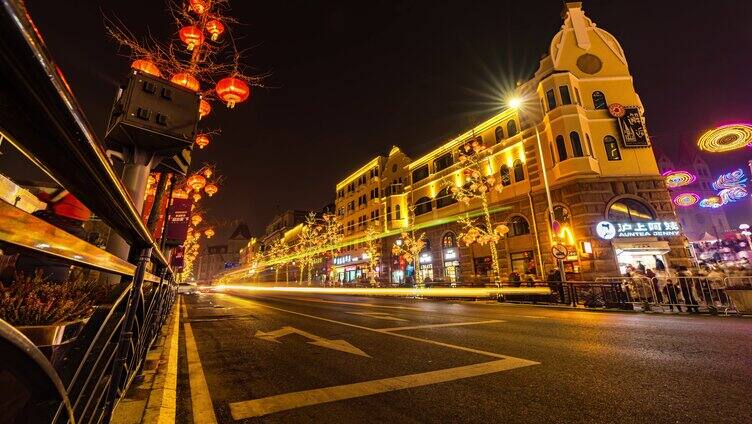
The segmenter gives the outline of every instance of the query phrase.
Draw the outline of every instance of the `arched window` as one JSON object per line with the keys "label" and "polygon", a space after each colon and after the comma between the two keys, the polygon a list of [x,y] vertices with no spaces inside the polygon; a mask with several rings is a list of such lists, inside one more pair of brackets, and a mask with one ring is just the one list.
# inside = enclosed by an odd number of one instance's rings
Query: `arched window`
{"label": "arched window", "polygon": [[513,166],[513,170],[515,182],[519,182],[524,180],[525,179],[525,175],[523,166],[522,162],[518,159],[514,161]]}
{"label": "arched window", "polygon": [[566,160],[567,158],[567,153],[565,144],[563,136],[560,135],[556,137],[556,146],[560,162]]}
{"label": "arched window", "polygon": [[594,91],[592,94],[592,98],[595,110],[596,109],[601,109],[605,110],[609,108],[608,107],[606,99],[604,93],[600,91]]}
{"label": "arched window", "polygon": [[508,236],[511,237],[523,235],[530,233],[529,223],[524,217],[520,216],[515,216],[509,221],[508,225],[509,229]]}
{"label": "arched window", "polygon": [[562,224],[570,224],[570,217],[569,210],[565,206],[559,205],[553,206],[553,216],[555,220]]}
{"label": "arched window", "polygon": [[508,166],[504,164],[505,165],[501,165],[500,170],[500,174],[502,186],[509,186],[511,183],[510,170]]}
{"label": "arched window", "polygon": [[442,208],[448,206],[457,202],[457,201],[454,197],[450,191],[449,187],[445,187],[445,188],[439,191],[436,198],[436,205],[437,209]]}
{"label": "arched window", "polygon": [[586,141],[587,153],[589,156],[594,158],[595,156],[591,142],[589,135],[586,132],[585,137],[586,135]]}
{"label": "arched window", "polygon": [[430,197],[422,197],[416,202],[415,207],[415,215],[421,215],[431,211],[432,209],[432,203]]}
{"label": "arched window", "polygon": [[632,222],[643,221],[652,221],[654,218],[653,214],[649,207],[640,201],[632,198],[623,198],[613,203],[610,207],[607,215],[609,220],[620,222],[628,221]]}
{"label": "arched window", "polygon": [[495,139],[497,143],[504,139],[504,135],[503,130],[501,126],[497,126],[495,130]]}
{"label": "arched window", "polygon": [[456,240],[456,236],[454,232],[447,232],[442,239],[442,244],[443,248],[449,248],[456,247],[457,245]]}
{"label": "arched window", "polygon": [[604,137],[604,146],[606,153],[608,161],[613,161],[622,160],[621,156],[620,151],[617,140],[612,136],[608,135]]}
{"label": "arched window", "polygon": [[574,157],[580,157],[584,156],[584,155],[578,132],[572,131],[574,132],[570,132],[570,140]]}
{"label": "arched window", "polygon": [[516,123],[514,120],[511,120],[507,122],[507,131],[508,137],[512,137],[518,133]]}

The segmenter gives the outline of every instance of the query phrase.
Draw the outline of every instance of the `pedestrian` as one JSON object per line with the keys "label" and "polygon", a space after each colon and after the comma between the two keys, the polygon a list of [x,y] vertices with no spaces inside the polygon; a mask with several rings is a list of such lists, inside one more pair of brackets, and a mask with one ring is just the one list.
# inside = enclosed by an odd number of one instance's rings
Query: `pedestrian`
{"label": "pedestrian", "polygon": [[638,261],[638,265],[637,268],[640,273],[644,274],[646,270],[646,268],[644,264],[640,261]]}
{"label": "pedestrian", "polygon": [[649,280],[656,298],[653,300],[658,303],[663,303],[662,293],[660,289],[658,277],[652,269],[646,269],[646,276]]}
{"label": "pedestrian", "polygon": [[699,313],[698,301],[694,296],[693,291],[691,274],[685,266],[680,266],[677,271],[679,286],[689,313]]}
{"label": "pedestrian", "polygon": [[655,261],[655,270],[658,272],[665,272],[666,270],[666,266],[664,262],[657,255],[653,255],[653,257]]}
{"label": "pedestrian", "polygon": [[673,312],[674,310],[675,305],[678,311],[678,312],[682,312],[682,309],[678,302],[676,286],[674,284],[671,279],[667,279],[664,289],[665,294],[669,304],[670,311]]}

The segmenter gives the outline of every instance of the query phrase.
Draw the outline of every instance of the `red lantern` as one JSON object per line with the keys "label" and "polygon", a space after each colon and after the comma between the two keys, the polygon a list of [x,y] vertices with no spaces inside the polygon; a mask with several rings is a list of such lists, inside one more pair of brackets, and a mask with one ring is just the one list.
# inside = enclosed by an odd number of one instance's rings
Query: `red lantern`
{"label": "red lantern", "polygon": [[189,8],[196,13],[200,15],[204,14],[208,8],[209,6],[209,1],[207,0],[189,0]]}
{"label": "red lantern", "polygon": [[208,115],[211,111],[211,104],[205,100],[201,99],[199,105],[199,112],[200,118],[198,119],[201,119]]}
{"label": "red lantern", "polygon": [[194,193],[192,197],[193,197],[194,202],[198,202],[203,197],[198,193]]}
{"label": "red lantern", "polygon": [[198,91],[200,88],[200,84],[198,80],[190,74],[185,72],[181,72],[176,74],[171,78],[171,82],[178,85],[185,87],[193,91]]}
{"label": "red lantern", "polygon": [[197,46],[201,45],[204,40],[204,34],[199,28],[195,26],[190,25],[184,27],[180,29],[179,34],[180,39],[187,45],[187,49],[191,51]]}
{"label": "red lantern", "polygon": [[201,215],[199,214],[195,214],[191,216],[191,223],[195,226],[199,225],[202,221],[203,219]]}
{"label": "red lantern", "polygon": [[205,186],[206,182],[206,178],[202,175],[198,174],[195,174],[187,179],[187,185],[197,193]]}
{"label": "red lantern", "polygon": [[207,178],[212,178],[210,177],[214,174],[213,173],[212,169],[207,167],[203,172],[203,175]]}
{"label": "red lantern", "polygon": [[216,86],[216,92],[219,98],[227,102],[227,108],[233,108],[235,104],[246,100],[250,94],[250,89],[244,81],[238,78],[232,77],[228,77],[219,81]]}
{"label": "red lantern", "polygon": [[204,188],[204,190],[211,198],[218,190],[218,188],[216,184],[212,183],[208,183]]}
{"label": "red lantern", "polygon": [[135,69],[150,75],[161,77],[161,72],[156,65],[152,62],[148,60],[142,59],[138,59],[133,61],[131,65],[131,69]]}
{"label": "red lantern", "polygon": [[212,238],[215,234],[214,230],[211,228],[209,228],[204,231],[204,234],[207,238],[208,239]]}
{"label": "red lantern", "polygon": [[224,32],[225,28],[221,21],[216,19],[212,19],[207,22],[205,26],[206,30],[210,35],[210,39],[216,42],[220,35]]}
{"label": "red lantern", "polygon": [[210,139],[207,135],[203,134],[199,134],[196,138],[194,142],[199,148],[199,149],[203,149],[205,147],[210,143]]}

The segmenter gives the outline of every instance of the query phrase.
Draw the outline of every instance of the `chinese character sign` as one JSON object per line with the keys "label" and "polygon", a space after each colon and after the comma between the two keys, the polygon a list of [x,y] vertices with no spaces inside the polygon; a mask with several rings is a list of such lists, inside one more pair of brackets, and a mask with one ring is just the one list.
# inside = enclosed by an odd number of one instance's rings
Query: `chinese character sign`
{"label": "chinese character sign", "polygon": [[190,223],[190,213],[192,201],[189,199],[179,199],[174,199],[167,219],[166,238],[169,245],[177,245],[181,244],[185,241]]}
{"label": "chinese character sign", "polygon": [[600,221],[596,227],[596,233],[600,238],[608,240],[615,238],[648,237],[676,236],[680,235],[680,228],[678,223],[674,221],[627,222],[620,222]]}
{"label": "chinese character sign", "polygon": [[646,147],[650,146],[644,122],[640,114],[638,106],[626,106],[624,109],[624,115],[618,118],[619,126],[622,134],[623,146],[627,148],[632,147]]}

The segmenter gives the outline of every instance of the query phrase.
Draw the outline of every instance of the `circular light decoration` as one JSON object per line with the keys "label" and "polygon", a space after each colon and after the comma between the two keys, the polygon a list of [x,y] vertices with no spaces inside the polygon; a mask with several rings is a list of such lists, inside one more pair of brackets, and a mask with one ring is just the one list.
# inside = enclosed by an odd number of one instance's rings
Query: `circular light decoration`
{"label": "circular light decoration", "polygon": [[667,187],[670,189],[675,188],[686,186],[693,183],[697,177],[693,174],[687,171],[681,170],[675,171],[668,171],[663,174],[665,178]]}
{"label": "circular light decoration", "polygon": [[719,196],[710,196],[710,197],[703,199],[699,202],[699,206],[705,208],[712,208],[712,209],[721,207],[723,205],[722,200]]}
{"label": "circular light decoration", "polygon": [[747,181],[747,178],[744,173],[743,169],[738,169],[732,172],[720,175],[717,179],[712,185],[715,190],[720,190],[727,189],[739,186],[744,187]]}
{"label": "circular light decoration", "polygon": [[694,205],[700,201],[700,197],[698,194],[689,192],[691,193],[683,193],[676,196],[673,200],[674,204],[681,207],[688,207]]}
{"label": "circular light decoration", "polygon": [[710,152],[718,153],[736,150],[740,149],[752,143],[752,124],[735,124],[725,125],[705,132],[698,140],[698,147],[702,150]]}

